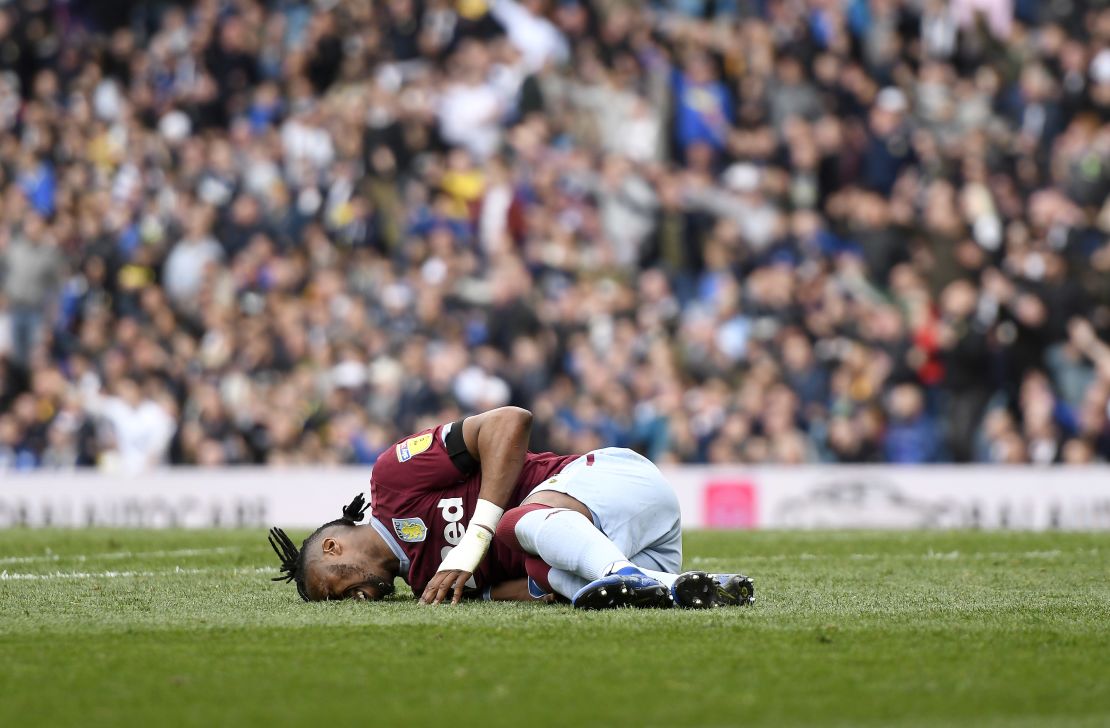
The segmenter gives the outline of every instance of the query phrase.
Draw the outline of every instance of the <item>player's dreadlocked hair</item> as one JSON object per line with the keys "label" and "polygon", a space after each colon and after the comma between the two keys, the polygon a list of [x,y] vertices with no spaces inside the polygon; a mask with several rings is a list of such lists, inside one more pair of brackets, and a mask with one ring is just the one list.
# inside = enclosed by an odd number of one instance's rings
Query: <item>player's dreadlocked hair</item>
{"label": "player's dreadlocked hair", "polygon": [[343,509],[341,518],[325,523],[304,540],[299,550],[287,534],[282,529],[275,527],[271,528],[268,540],[281,562],[280,575],[271,579],[274,581],[294,581],[299,594],[304,601],[310,601],[305,582],[305,556],[309,546],[321,532],[330,527],[339,525],[354,526],[363,519],[369,506],[365,501],[364,494],[360,493]]}

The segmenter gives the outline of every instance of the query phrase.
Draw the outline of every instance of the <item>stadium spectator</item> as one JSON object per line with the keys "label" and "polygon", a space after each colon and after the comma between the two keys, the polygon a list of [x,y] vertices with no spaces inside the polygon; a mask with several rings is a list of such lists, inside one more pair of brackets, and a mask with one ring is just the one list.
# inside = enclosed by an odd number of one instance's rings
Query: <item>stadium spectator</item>
{"label": "stadium spectator", "polygon": [[3,274],[3,297],[7,305],[10,330],[12,363],[25,366],[30,362],[32,353],[41,336],[47,305],[56,294],[62,269],[62,260],[58,253],[53,233],[38,210],[31,210],[22,205],[14,204],[9,206],[9,211],[22,217],[22,224],[9,227],[6,243],[0,247],[0,270]]}
{"label": "stadium spectator", "polygon": [[1054,4],[984,0],[676,3],[394,0],[389,3],[199,0],[187,2],[58,5],[11,2],[0,10],[0,469],[86,466],[138,470],[163,464],[368,463],[398,435],[506,402],[533,410],[535,446],[574,453],[603,443],[637,448],[658,462],[1094,462],[1110,456],[1110,11],[1095,3]]}

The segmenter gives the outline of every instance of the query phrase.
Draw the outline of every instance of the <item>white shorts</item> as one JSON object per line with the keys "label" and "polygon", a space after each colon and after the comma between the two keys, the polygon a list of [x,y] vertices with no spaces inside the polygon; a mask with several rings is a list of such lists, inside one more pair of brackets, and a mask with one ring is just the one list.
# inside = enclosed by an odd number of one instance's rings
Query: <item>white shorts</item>
{"label": "white shorts", "polygon": [[532,492],[549,491],[562,492],[582,502],[591,511],[595,525],[637,566],[677,574],[682,567],[681,517],[677,497],[655,464],[632,450],[621,448],[603,448],[586,454],[570,463],[554,476],[534,488]]}

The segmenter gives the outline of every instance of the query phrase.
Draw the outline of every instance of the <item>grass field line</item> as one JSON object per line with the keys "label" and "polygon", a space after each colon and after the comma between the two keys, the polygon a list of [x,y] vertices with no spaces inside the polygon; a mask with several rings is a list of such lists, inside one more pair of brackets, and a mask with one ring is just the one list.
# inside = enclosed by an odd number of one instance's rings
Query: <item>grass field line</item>
{"label": "grass field line", "polygon": [[156,577],[174,575],[195,575],[213,573],[230,573],[236,575],[246,575],[270,572],[274,571],[273,567],[228,568],[185,568],[178,566],[171,570],[149,571],[111,571],[88,572],[80,571],[59,571],[40,573],[10,572],[6,570],[0,571],[0,581],[20,581],[74,579],[115,578]]}
{"label": "grass field line", "polygon": [[55,562],[72,559],[79,562],[106,559],[149,558],[168,558],[237,553],[243,549],[236,547],[213,547],[207,548],[164,550],[139,552],[123,551],[116,551],[87,554],[62,554],[50,553],[33,556],[18,556],[0,557],[0,564],[24,564],[44,562]]}

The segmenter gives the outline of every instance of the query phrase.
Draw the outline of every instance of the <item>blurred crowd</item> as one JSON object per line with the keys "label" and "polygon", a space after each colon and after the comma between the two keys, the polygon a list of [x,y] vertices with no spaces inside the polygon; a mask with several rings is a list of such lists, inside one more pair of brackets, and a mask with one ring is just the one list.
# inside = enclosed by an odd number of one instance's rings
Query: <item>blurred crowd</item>
{"label": "blurred crowd", "polygon": [[512,403],[535,412],[533,447],[574,453],[604,445],[632,446],[660,463],[948,462],[1085,463],[1110,458],[1110,14],[1106,2],[1007,0],[424,0],[216,0],[102,3],[79,0],[0,1],[0,470],[89,466],[125,472],[171,464],[369,463],[398,436],[466,413]]}

